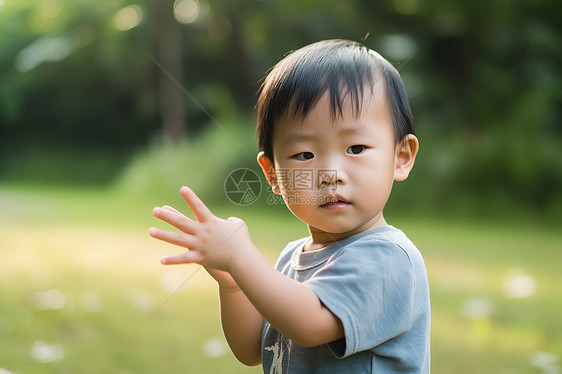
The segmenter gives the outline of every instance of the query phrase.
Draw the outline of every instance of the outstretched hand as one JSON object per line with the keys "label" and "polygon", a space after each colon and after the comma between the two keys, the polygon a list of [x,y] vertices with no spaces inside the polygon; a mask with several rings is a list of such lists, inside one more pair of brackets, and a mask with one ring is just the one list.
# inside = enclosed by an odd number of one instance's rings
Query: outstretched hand
{"label": "outstretched hand", "polygon": [[180,230],[180,232],[164,230],[152,227],[149,232],[152,237],[176,245],[186,248],[187,252],[162,258],[161,263],[166,265],[173,264],[180,264],[197,263],[203,265],[218,282],[217,276],[223,281],[235,285],[234,280],[227,274],[235,257],[243,256],[243,252],[253,246],[245,222],[240,219],[232,217],[225,220],[215,216],[189,187],[181,187],[180,192],[197,220],[192,220],[175,209],[168,206],[154,208],[153,215]]}
{"label": "outstretched hand", "polygon": [[226,335],[231,338],[230,345],[236,347],[236,351],[243,357],[250,357],[249,362],[259,362],[260,352],[260,341],[263,319],[267,320],[283,335],[303,346],[313,346],[327,343],[339,339],[344,336],[343,324],[329,309],[324,306],[314,291],[305,285],[287,277],[274,269],[268,261],[252,243],[245,223],[237,218],[230,218],[226,220],[216,217],[188,187],[182,187],[180,192],[195,216],[194,221],[171,207],[156,207],[153,212],[154,216],[175,227],[179,231],[169,231],[156,228],[150,228],[150,236],[186,248],[186,252],[161,258],[161,262],[166,265],[196,263],[203,265],[219,284],[221,304],[221,318]]}

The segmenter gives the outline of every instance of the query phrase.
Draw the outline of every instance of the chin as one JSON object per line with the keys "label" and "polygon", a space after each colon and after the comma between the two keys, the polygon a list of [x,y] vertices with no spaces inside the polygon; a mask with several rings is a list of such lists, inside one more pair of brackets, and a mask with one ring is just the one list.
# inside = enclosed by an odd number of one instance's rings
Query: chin
{"label": "chin", "polygon": [[343,234],[355,231],[355,230],[359,229],[359,227],[355,225],[349,225],[349,223],[330,223],[332,224],[311,225],[313,226],[317,229],[327,233],[336,234]]}

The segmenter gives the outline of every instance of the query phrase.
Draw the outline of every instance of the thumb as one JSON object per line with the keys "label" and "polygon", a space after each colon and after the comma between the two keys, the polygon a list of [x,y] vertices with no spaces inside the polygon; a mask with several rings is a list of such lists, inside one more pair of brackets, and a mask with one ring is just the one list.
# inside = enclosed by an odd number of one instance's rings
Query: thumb
{"label": "thumb", "polygon": [[226,221],[229,222],[239,222],[243,223],[244,221],[241,219],[237,217],[228,217]]}
{"label": "thumb", "polygon": [[188,251],[183,253],[176,255],[164,257],[160,259],[161,264],[166,265],[184,264],[197,263],[201,263],[202,260],[199,255],[195,252],[191,251]]}

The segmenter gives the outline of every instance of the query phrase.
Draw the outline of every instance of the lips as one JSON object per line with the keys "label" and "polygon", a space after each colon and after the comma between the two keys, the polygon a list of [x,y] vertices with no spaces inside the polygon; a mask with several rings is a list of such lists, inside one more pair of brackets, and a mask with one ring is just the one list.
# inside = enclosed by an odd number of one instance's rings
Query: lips
{"label": "lips", "polygon": [[330,209],[342,209],[350,205],[351,205],[351,203],[339,195],[332,195],[328,196],[324,199],[325,203],[320,205],[321,208]]}

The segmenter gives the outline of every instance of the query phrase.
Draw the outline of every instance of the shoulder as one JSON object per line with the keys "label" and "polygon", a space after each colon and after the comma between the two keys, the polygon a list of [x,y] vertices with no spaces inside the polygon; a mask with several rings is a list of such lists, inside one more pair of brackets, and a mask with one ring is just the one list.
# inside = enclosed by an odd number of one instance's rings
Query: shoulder
{"label": "shoulder", "polygon": [[390,289],[394,288],[398,292],[403,292],[407,289],[415,288],[418,283],[426,277],[425,264],[421,255],[416,247],[402,231],[390,226],[372,230],[349,240],[344,239],[341,244],[341,248],[325,263],[325,269],[329,269],[341,279],[347,278],[356,280],[364,284],[372,283],[383,284]]}
{"label": "shoulder", "polygon": [[344,240],[341,244],[343,253],[359,256],[362,260],[379,262],[394,261],[404,261],[409,263],[418,260],[419,252],[416,247],[401,230],[397,229],[392,226],[384,227],[368,231],[356,236],[356,238],[351,237],[349,241]]}
{"label": "shoulder", "polygon": [[424,273],[418,261],[416,247],[401,231],[393,227],[383,227],[358,234],[338,242],[340,247],[324,265],[306,283],[317,295],[324,305],[341,320],[345,331],[345,350],[335,347],[338,357],[345,357],[357,352],[375,347],[401,335],[411,329],[419,311],[419,306],[415,301],[423,289],[419,286],[425,284]]}

